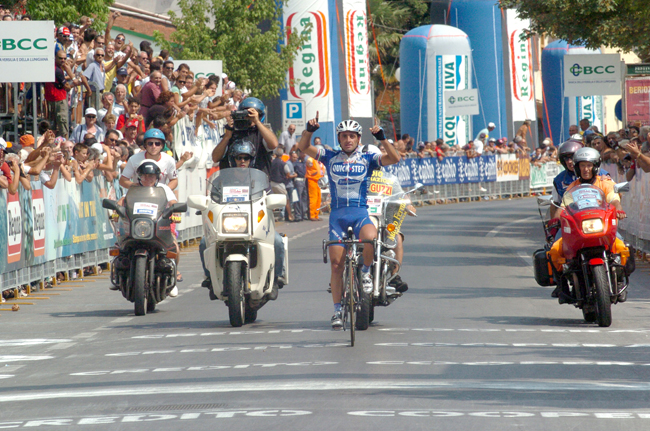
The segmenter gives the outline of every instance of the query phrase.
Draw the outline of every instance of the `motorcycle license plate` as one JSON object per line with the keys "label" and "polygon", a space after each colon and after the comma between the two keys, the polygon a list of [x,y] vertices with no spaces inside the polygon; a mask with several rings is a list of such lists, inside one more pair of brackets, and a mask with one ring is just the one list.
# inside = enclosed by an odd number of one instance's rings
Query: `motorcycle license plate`
{"label": "motorcycle license plate", "polygon": [[248,200],[249,192],[249,187],[223,187],[223,202],[243,202]]}
{"label": "motorcycle license plate", "polygon": [[158,205],[150,203],[142,202],[138,202],[134,204],[134,211],[133,209],[134,214],[154,216],[156,215],[158,209]]}
{"label": "motorcycle license plate", "polygon": [[371,215],[377,215],[381,214],[381,207],[382,199],[377,197],[368,197],[367,199],[368,209],[368,213]]}

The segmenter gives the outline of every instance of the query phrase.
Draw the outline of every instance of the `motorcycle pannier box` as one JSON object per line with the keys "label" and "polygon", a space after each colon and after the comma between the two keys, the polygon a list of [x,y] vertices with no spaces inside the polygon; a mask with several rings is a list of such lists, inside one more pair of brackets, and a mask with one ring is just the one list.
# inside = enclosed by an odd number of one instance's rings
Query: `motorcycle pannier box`
{"label": "motorcycle pannier box", "polygon": [[533,254],[534,274],[536,282],[541,286],[549,286],[556,285],[555,281],[552,279],[552,275],[549,261],[545,250],[541,249],[534,252]]}

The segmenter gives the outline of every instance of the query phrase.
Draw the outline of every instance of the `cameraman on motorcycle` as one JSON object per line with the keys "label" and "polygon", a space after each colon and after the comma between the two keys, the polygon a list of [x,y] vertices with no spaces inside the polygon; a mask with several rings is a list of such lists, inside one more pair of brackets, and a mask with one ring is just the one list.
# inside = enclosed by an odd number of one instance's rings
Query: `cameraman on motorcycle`
{"label": "cameraman on motorcycle", "polygon": [[[228,162],[230,166],[240,168],[249,168],[255,164],[256,156],[256,149],[252,142],[244,139],[238,139],[233,142],[230,148],[228,156]],[[284,276],[285,272],[284,263],[284,246],[282,238],[276,230],[274,240],[275,262],[275,267],[281,269],[278,273],[278,285],[281,289],[286,283]],[[200,257],[206,278],[202,284],[202,287],[210,288],[211,279],[208,271],[205,265],[204,258],[204,252],[206,248],[206,244],[204,239],[202,239],[199,246]],[[219,175],[219,171],[215,174]],[[209,293],[212,294],[212,289]]]}
{"label": "cameraman on motorcycle", "polygon": [[[366,196],[368,181],[374,170],[399,162],[400,158],[398,153],[385,137],[383,129],[376,123],[370,130],[374,137],[384,145],[387,151],[387,156],[364,153],[359,145],[362,129],[358,122],[351,120],[342,121],[336,128],[338,142],[341,147],[340,151],[318,149],[310,144],[312,135],[319,128],[317,112],[316,118],[309,121],[298,145],[300,151],[317,160],[323,162],[327,170],[331,194],[331,212],[329,220],[329,232],[330,240],[341,240],[349,227],[353,227],[355,236],[363,240],[371,240],[377,237],[377,230],[368,215]],[[329,249],[331,264],[331,289],[335,312],[331,320],[332,328],[339,329],[343,326],[341,306],[344,247],[333,244]],[[374,247],[367,243],[363,248],[362,287],[365,291],[373,289],[373,283],[370,271],[374,256]]]}
{"label": "cameraman on motorcycle", "polygon": [[229,154],[230,143],[242,139],[244,139],[253,144],[256,155],[251,167],[262,171],[268,175],[270,174],[271,158],[272,152],[278,145],[278,141],[276,135],[268,128],[261,123],[265,117],[266,110],[265,106],[259,99],[252,97],[248,97],[241,102],[237,111],[232,111],[236,114],[247,110],[249,122],[234,121],[232,115],[226,118],[228,123],[225,128],[224,136],[212,153],[212,159],[215,164],[219,163],[220,169],[237,166],[232,161],[230,156],[224,157]]}
{"label": "cameraman on motorcycle", "polygon": [[[615,182],[608,176],[599,174],[599,170],[601,162],[600,154],[597,150],[588,147],[577,150],[573,157],[573,162],[577,179],[566,188],[559,211],[561,212],[563,208],[573,203],[573,197],[570,190],[584,184],[590,184],[602,191],[605,197],[606,202],[614,206],[616,210],[616,215],[619,220],[626,218],[626,214],[622,207],[621,202],[620,195],[614,191]],[[549,251],[549,255],[556,269],[560,272],[561,266],[560,262],[563,260],[562,241],[560,236],[555,242]],[[628,250],[622,239],[617,232],[616,245],[616,249],[621,250]],[[562,289],[559,285],[552,294],[553,297],[557,297]],[[618,302],[623,302],[626,298],[620,298]]]}

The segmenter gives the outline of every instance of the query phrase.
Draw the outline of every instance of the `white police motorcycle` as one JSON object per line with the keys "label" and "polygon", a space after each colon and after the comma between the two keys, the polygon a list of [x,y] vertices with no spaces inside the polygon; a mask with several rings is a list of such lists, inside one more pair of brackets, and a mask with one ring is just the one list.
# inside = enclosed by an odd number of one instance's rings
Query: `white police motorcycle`
{"label": "white police motorcycle", "polygon": [[[275,266],[275,229],[273,215],[273,209],[285,207],[287,196],[267,193],[270,187],[267,175],[260,170],[249,168],[228,168],[218,172],[209,180],[210,196],[193,195],[188,198],[188,206],[202,212],[206,248],[204,255],[205,265],[210,275],[210,298],[224,301],[228,307],[230,323],[234,328],[256,321],[258,311],[267,301],[277,299],[279,284],[278,278],[280,269]],[[283,237],[285,275],[282,284],[288,284],[288,239]]]}

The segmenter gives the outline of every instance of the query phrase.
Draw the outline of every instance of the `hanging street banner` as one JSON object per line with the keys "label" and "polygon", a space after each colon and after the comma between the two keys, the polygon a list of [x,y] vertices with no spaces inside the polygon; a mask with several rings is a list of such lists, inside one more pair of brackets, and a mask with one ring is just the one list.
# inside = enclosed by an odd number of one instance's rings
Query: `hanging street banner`
{"label": "hanging street banner", "polygon": [[0,34],[1,43],[0,52],[0,82],[4,83],[11,82],[55,82],[55,43],[54,32],[55,26],[53,21],[3,21]]}
{"label": "hanging street banner", "polygon": [[368,40],[367,27],[366,0],[343,0],[344,28],[345,75],[348,89],[349,107],[349,114],[351,118],[369,118],[373,117],[369,58],[368,53]]}
{"label": "hanging street banner", "polygon": [[318,111],[320,122],[335,122],[334,113],[329,38],[330,30],[328,0],[290,0],[284,9],[284,24],[289,37],[294,31],[309,36],[297,54],[293,64],[289,69],[287,79],[287,101],[304,101],[306,118],[315,118]]}
{"label": "hanging street banner", "polygon": [[453,91],[445,91],[444,95],[445,101],[445,109],[446,115],[451,116],[478,115],[479,113],[479,102],[477,89],[467,89],[469,90]]}
{"label": "hanging street banner", "polygon": [[621,63],[619,54],[569,54],[564,56],[564,96],[569,97],[601,95],[620,95],[621,89]]}
{"label": "hanging street banner", "polygon": [[626,77],[625,87],[626,119],[626,123],[632,123],[644,125],[650,125],[650,77]]}
{"label": "hanging street banner", "polygon": [[435,103],[429,103],[429,110],[435,106],[435,118],[436,136],[444,140],[445,143],[450,146],[456,145],[463,146],[471,139],[470,134],[470,115],[459,116],[447,113],[446,108],[445,93],[448,91],[467,90],[470,85],[471,78],[469,69],[470,65],[468,56],[464,55],[437,55],[434,57],[435,63],[435,79],[433,83],[435,90],[429,93],[435,97]]}
{"label": "hanging street banner", "polygon": [[523,121],[536,117],[536,108],[534,96],[533,79],[533,62],[531,40],[525,37],[524,30],[530,27],[530,21],[519,19],[517,15],[517,11],[513,9],[505,10],[506,18],[506,26],[508,49],[508,72],[510,77],[511,87],[511,100],[513,121]]}

